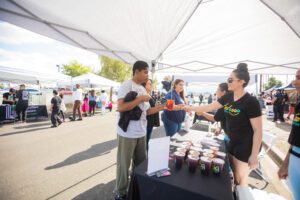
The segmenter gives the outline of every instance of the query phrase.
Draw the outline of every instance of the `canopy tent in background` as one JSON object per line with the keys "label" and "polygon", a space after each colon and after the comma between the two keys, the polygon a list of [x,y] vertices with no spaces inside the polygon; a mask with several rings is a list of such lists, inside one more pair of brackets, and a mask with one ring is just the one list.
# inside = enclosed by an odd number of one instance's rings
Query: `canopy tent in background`
{"label": "canopy tent in background", "polygon": [[279,0],[156,0],[150,1],[146,0],[90,1],[79,0],[75,2],[70,0],[39,1],[33,0],[1,0],[0,5],[0,20],[6,21],[32,31],[69,44],[103,55],[118,59],[128,63],[133,63],[137,60],[144,60],[155,65],[154,71],[168,73],[228,73],[240,62],[247,62],[251,73],[256,74],[294,74],[300,63],[300,41],[299,37],[300,29],[300,0],[287,0],[283,2]]}
{"label": "canopy tent in background", "polygon": [[73,78],[71,81],[64,82],[60,82],[58,83],[58,87],[71,87],[77,85],[75,84],[80,84],[82,88],[83,87],[92,88],[115,87],[115,88],[120,86],[120,84],[119,83],[103,77],[96,75],[92,73],[87,73]]}
{"label": "canopy tent in background", "polygon": [[292,90],[297,89],[291,84],[293,83],[290,83],[286,85],[278,88],[276,89],[288,90]]}
{"label": "canopy tent in background", "polygon": [[17,68],[5,67],[0,66],[0,81],[3,82],[17,83],[38,84],[43,84],[52,83],[60,81],[70,81],[72,77],[59,73],[46,73],[33,71],[21,69]]}
{"label": "canopy tent in background", "polygon": [[273,92],[271,91],[276,90],[281,87],[280,85],[276,85],[272,87],[267,90],[263,91],[266,93]]}

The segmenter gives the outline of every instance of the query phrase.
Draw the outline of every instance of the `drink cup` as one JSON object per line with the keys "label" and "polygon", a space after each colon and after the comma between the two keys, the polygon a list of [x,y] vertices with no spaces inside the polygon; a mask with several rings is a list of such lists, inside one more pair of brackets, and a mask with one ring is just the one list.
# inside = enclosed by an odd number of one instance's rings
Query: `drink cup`
{"label": "drink cup", "polygon": [[226,153],[222,152],[218,151],[220,152],[218,152],[215,154],[217,158],[219,158],[223,160],[225,160],[226,156]]}
{"label": "drink cup", "polygon": [[172,111],[175,103],[174,100],[170,99],[167,100],[166,108],[167,106],[167,110]]}
{"label": "drink cup", "polygon": [[212,163],[212,160],[210,158],[202,156],[201,158],[200,156],[200,166],[201,174],[208,175],[210,171]]}
{"label": "drink cup", "polygon": [[200,154],[200,152],[194,150],[190,150],[189,153],[189,155],[191,155],[195,156],[199,158]]}
{"label": "drink cup", "polygon": [[224,160],[218,158],[214,158],[216,159],[213,159],[212,164],[212,170],[214,175],[219,176],[220,176],[224,166],[225,162]]}
{"label": "drink cup", "polygon": [[205,154],[206,153],[213,154],[215,152],[213,150],[209,149],[205,149],[203,150]]}
{"label": "drink cup", "polygon": [[212,160],[214,158],[214,154],[204,152],[202,155],[205,157],[207,157]]}
{"label": "drink cup", "polygon": [[188,159],[189,172],[193,173],[195,172],[199,162],[199,156],[190,155],[189,154]]}
{"label": "drink cup", "polygon": [[177,169],[181,169],[184,161],[185,155],[184,153],[176,151],[174,154],[175,158],[174,160],[175,164],[175,168]]}
{"label": "drink cup", "polygon": [[219,147],[211,146],[210,148],[213,152],[215,154],[219,151]]}

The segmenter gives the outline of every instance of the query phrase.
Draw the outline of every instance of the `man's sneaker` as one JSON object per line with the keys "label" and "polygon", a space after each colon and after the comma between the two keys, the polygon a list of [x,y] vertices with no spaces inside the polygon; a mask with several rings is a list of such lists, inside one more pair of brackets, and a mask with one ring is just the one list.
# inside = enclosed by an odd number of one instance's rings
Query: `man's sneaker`
{"label": "man's sneaker", "polygon": [[52,125],[51,128],[56,128],[58,126],[56,125]]}
{"label": "man's sneaker", "polygon": [[116,195],[114,199],[117,200],[126,200],[126,195],[120,196],[122,195]]}
{"label": "man's sneaker", "polygon": [[78,119],[76,120],[78,121],[82,121],[84,119],[80,118]]}

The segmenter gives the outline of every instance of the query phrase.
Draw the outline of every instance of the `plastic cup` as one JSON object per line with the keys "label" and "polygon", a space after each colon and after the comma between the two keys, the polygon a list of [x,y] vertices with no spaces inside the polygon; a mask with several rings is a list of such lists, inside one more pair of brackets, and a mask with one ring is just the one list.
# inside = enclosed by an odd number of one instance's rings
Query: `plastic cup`
{"label": "plastic cup", "polygon": [[225,162],[225,161],[219,158],[215,158],[214,160],[213,158],[212,165],[212,170],[214,175],[219,176],[220,176],[224,166]]}
{"label": "plastic cup", "polygon": [[223,160],[225,160],[226,156],[226,153],[222,152],[218,152],[215,154],[217,158],[219,158]]}
{"label": "plastic cup", "polygon": [[186,154],[187,150],[186,148],[178,147],[176,150],[176,151]]}
{"label": "plastic cup", "polygon": [[203,147],[202,146],[201,144],[197,143],[193,143],[193,146],[199,148]]}
{"label": "plastic cup", "polygon": [[176,151],[174,154],[175,158],[174,160],[175,164],[175,168],[177,169],[181,169],[184,161],[185,155],[184,153]]}
{"label": "plastic cup", "polygon": [[194,150],[190,150],[189,153],[189,155],[193,155],[199,158],[200,154],[200,152]]}
{"label": "plastic cup", "polygon": [[195,172],[199,162],[199,158],[198,156],[190,155],[188,157],[188,164],[189,172],[193,173]]}
{"label": "plastic cup", "polygon": [[205,157],[207,157],[211,159],[211,160],[215,157],[214,154],[204,152],[203,155]]}
{"label": "plastic cup", "polygon": [[167,110],[172,111],[174,107],[175,102],[173,101],[175,100],[169,99],[167,101],[166,108],[167,106]]}
{"label": "plastic cup", "polygon": [[201,158],[200,156],[200,166],[201,174],[203,174],[208,175],[210,171],[212,163],[212,160],[210,158],[202,156]]}
{"label": "plastic cup", "polygon": [[213,154],[215,152],[213,150],[209,149],[205,149],[203,150],[205,154],[206,153]]}
{"label": "plastic cup", "polygon": [[213,152],[215,154],[219,151],[219,147],[211,146],[210,148]]}

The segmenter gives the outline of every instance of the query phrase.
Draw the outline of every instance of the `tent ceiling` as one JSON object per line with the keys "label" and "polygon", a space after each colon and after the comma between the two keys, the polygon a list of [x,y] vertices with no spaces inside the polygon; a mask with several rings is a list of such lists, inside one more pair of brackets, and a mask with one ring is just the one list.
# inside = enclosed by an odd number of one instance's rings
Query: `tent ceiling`
{"label": "tent ceiling", "polygon": [[132,63],[139,59],[149,62],[154,61],[158,64],[155,69],[162,72],[168,72],[172,66],[172,73],[227,73],[240,61],[248,61],[251,73],[286,74],[293,74],[300,65],[300,2],[296,0],[287,0],[283,3],[279,0],[209,0],[205,1],[197,0],[153,0],[149,1],[133,0],[119,0],[113,1],[95,0],[87,2],[83,0],[74,1],[70,0],[53,0],[49,1],[43,0],[39,1],[33,0],[1,0],[0,5],[0,19],[49,37],[96,53],[118,59],[128,63]]}

